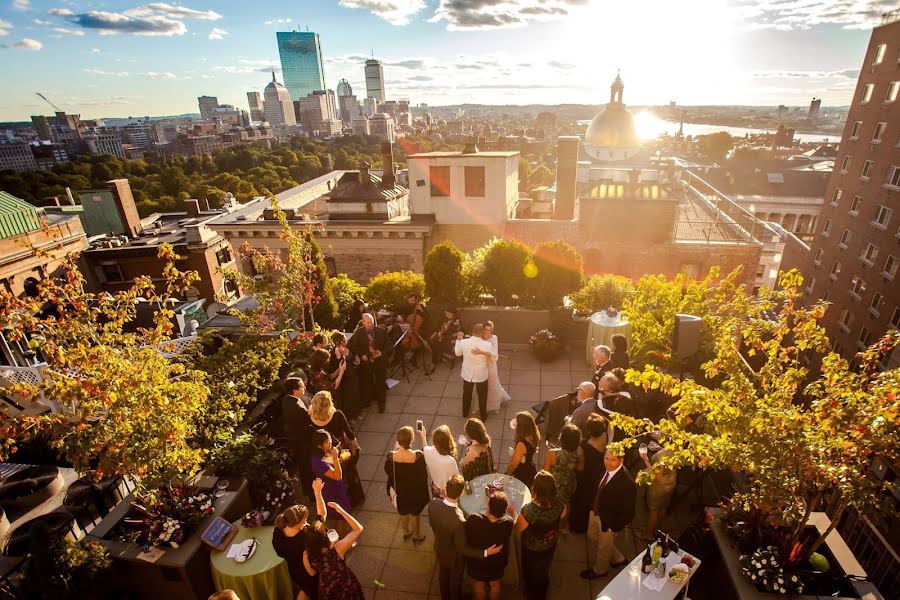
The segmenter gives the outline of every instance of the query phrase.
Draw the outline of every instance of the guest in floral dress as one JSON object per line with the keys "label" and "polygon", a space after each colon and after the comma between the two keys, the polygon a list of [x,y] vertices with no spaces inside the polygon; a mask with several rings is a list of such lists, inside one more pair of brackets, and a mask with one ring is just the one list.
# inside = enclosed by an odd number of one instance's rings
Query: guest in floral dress
{"label": "guest in floral dress", "polygon": [[524,506],[516,521],[515,528],[521,534],[524,593],[526,600],[545,600],[550,579],[549,573],[559,536],[559,523],[566,515],[565,505],[559,502],[555,480],[549,472],[541,471],[534,478],[532,489],[532,502]]}
{"label": "guest in floral dress", "polygon": [[[342,467],[338,449],[332,445],[332,438],[328,431],[319,428],[312,435],[311,467],[315,476],[322,479],[325,484],[322,495],[328,506],[336,503],[340,505],[344,511],[349,512],[351,508],[346,485],[343,479]],[[330,525],[339,530],[346,530],[347,524],[343,518],[343,513],[328,510],[327,520]]]}
{"label": "guest in floral dress", "polygon": [[[556,480],[558,501],[567,506],[576,489],[576,468],[579,463],[581,452],[580,446],[581,440],[581,430],[573,424],[567,424],[563,429],[560,436],[560,447],[549,451],[545,459],[543,470],[551,473]],[[560,527],[563,532],[568,532],[568,523],[565,519]]]}
{"label": "guest in floral dress", "polygon": [[465,433],[470,442],[459,464],[460,470],[466,481],[470,481],[480,476],[495,472],[493,462],[491,440],[482,421],[477,418],[469,418],[465,426]]}
{"label": "guest in floral dress", "polygon": [[339,504],[335,502],[327,502],[330,511],[336,511],[350,526],[350,532],[333,543],[329,540],[327,527],[323,523],[318,522],[309,527],[305,535],[306,551],[304,558],[305,564],[311,571],[319,574],[318,600],[364,600],[365,597],[359,580],[347,564],[344,557],[356,542],[363,530],[363,526]]}

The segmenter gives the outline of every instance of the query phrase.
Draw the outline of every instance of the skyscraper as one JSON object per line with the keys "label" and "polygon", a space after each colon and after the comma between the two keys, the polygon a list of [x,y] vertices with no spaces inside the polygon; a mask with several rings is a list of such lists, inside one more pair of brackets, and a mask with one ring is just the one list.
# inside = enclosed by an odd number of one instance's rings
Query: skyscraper
{"label": "skyscraper", "polygon": [[349,82],[345,79],[341,79],[337,85],[336,92],[338,97],[351,96],[353,95],[352,87]]}
{"label": "skyscraper", "polygon": [[337,86],[337,97],[339,117],[349,126],[353,119],[357,117],[360,113],[359,104],[353,93],[352,87],[346,79],[341,79]]}
{"label": "skyscraper", "polygon": [[198,103],[201,116],[201,119],[206,120],[210,119],[212,113],[215,108],[219,106],[219,103],[217,97],[209,96],[200,96],[198,99]]}
{"label": "skyscraper", "polygon": [[247,92],[247,95],[250,112],[250,120],[256,122],[260,122],[265,120],[263,103],[261,94],[258,92]]}
{"label": "skyscraper", "polygon": [[317,33],[309,32],[290,31],[276,33],[283,78],[292,100],[296,101],[306,97],[313,92],[326,89],[323,67],[323,62],[319,37]]}
{"label": "skyscraper", "polygon": [[368,59],[365,64],[365,76],[367,93],[367,97],[375,99],[379,103],[383,103],[385,99],[384,76],[382,63],[375,59]]}
{"label": "skyscraper", "polygon": [[277,82],[273,71],[272,76],[272,80],[267,86],[264,91],[264,110],[266,120],[274,127],[278,125],[296,125],[296,121],[293,103],[288,89],[283,85]]}

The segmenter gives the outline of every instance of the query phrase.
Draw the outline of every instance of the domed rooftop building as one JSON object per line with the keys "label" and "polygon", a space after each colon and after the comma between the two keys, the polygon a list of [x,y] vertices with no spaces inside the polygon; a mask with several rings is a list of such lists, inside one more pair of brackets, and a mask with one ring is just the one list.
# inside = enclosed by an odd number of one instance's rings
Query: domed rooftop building
{"label": "domed rooftop building", "polygon": [[617,161],[626,160],[635,156],[640,150],[640,142],[636,130],[633,116],[622,101],[624,86],[619,73],[610,87],[610,100],[605,109],[596,115],[587,128],[583,142],[585,151],[591,158],[603,161]]}

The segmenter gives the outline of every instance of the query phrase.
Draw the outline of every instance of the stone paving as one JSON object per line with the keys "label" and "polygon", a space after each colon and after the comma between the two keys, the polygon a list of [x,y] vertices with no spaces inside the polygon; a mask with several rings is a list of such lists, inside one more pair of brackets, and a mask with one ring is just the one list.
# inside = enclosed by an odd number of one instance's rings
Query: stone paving
{"label": "stone paving", "polygon": [[[403,540],[398,517],[385,491],[386,474],[383,469],[386,453],[393,448],[395,431],[405,425],[415,427],[416,420],[421,419],[429,432],[438,425],[448,424],[455,438],[462,432],[465,420],[462,416],[462,388],[458,363],[451,373],[445,362],[428,379],[420,372],[410,375],[410,382],[403,380],[388,392],[385,414],[373,409],[364,412],[352,423],[363,453],[357,466],[366,491],[366,503],[354,512],[365,527],[358,546],[348,556],[348,561],[361,582],[369,599],[425,600],[439,598],[438,576],[426,508],[421,518],[426,541],[417,547]],[[500,351],[511,358],[500,361],[500,379],[512,398],[496,413],[489,415],[485,426],[493,440],[495,460],[499,460],[498,470],[505,471],[509,458],[507,448],[512,445],[514,433],[508,422],[517,412],[530,409],[533,404],[572,390],[582,381],[591,377],[590,367],[584,364],[584,349],[573,350],[552,363],[539,363],[528,350],[504,349]],[[570,534],[561,538],[552,569],[549,599],[589,600],[597,597],[609,579],[585,580],[578,575],[587,565],[587,544],[585,535]],[[685,506],[663,521],[663,526],[678,534],[695,516]],[[631,559],[644,549],[637,547],[631,530],[627,530],[619,536],[618,546]],[[639,494],[637,513],[632,529],[636,532],[646,520],[643,497]],[[523,598],[520,588],[504,586],[503,598]],[[535,464],[543,465],[546,448],[543,444]]]}

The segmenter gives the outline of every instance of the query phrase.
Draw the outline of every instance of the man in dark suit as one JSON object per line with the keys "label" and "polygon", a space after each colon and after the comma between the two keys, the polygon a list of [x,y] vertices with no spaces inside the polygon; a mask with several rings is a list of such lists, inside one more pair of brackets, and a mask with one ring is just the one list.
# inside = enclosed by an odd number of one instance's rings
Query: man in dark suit
{"label": "man in dark suit", "polygon": [[599,398],[601,391],[600,386],[600,382],[603,376],[614,367],[610,359],[611,355],[611,349],[605,345],[599,345],[594,348],[593,355],[595,366],[595,371],[592,380],[595,386],[595,398]]}
{"label": "man in dark suit", "polygon": [[387,333],[383,328],[375,325],[375,321],[371,314],[366,313],[362,315],[363,327],[357,328],[348,342],[348,348],[355,357],[354,364],[358,366],[359,370],[360,391],[364,402],[370,402],[374,399],[381,413],[385,411],[386,393],[385,383],[389,348],[389,341]]}
{"label": "man in dark suit", "polygon": [[313,478],[310,461],[311,434],[314,429],[308,413],[308,400],[305,395],[305,380],[300,377],[289,377],[285,382],[286,395],[281,399],[280,425],[277,429],[283,446],[288,450],[299,474],[303,493],[311,497],[311,485]]}
{"label": "man in dark suit", "polygon": [[485,558],[500,553],[504,547],[493,545],[484,551],[468,546],[465,535],[465,519],[462,512],[458,507],[458,500],[466,483],[461,475],[455,474],[446,483],[446,499],[436,498],[431,501],[428,508],[429,522],[434,535],[434,550],[438,559],[439,571],[440,594],[442,600],[458,600],[461,595],[460,589],[464,571],[465,558]]}
{"label": "man in dark suit", "polygon": [[596,493],[592,512],[589,518],[588,533],[589,544],[595,547],[596,553],[592,567],[581,572],[581,577],[589,580],[606,576],[611,566],[616,567],[626,564],[627,558],[615,547],[615,534],[627,527],[634,518],[637,490],[634,479],[624,466],[622,457],[615,456],[608,449],[603,460],[607,471],[600,483]]}

